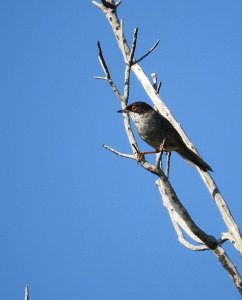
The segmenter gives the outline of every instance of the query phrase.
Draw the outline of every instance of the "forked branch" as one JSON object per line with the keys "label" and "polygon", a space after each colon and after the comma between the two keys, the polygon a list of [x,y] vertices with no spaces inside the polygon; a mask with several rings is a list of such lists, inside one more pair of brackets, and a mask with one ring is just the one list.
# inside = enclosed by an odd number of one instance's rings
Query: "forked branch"
{"label": "forked branch", "polygon": [[[218,208],[231,236],[232,243],[240,253],[242,256],[242,240],[240,231],[230,212],[229,208],[212,177],[208,172],[203,172],[198,169],[199,172],[203,180],[215,202]],[[194,152],[198,153],[196,149],[177,121],[175,119],[172,114],[164,103],[159,96],[157,92],[153,87],[151,83],[146,75],[138,64],[137,62],[132,66],[132,70],[138,79],[150,98],[154,103],[159,112],[168,119],[177,130],[181,136],[188,147]],[[120,49],[124,58],[125,63],[130,53],[130,49],[125,38],[123,31],[123,27],[118,18],[116,13],[116,9],[108,9],[106,6],[102,5],[95,1],[93,1],[94,5],[98,6],[102,10],[111,26]]]}
{"label": "forked branch", "polygon": [[[162,197],[165,206],[169,212],[180,242],[185,246],[192,250],[198,251],[211,249],[221,263],[224,268],[229,274],[239,291],[242,295],[242,280],[235,266],[231,261],[224,250],[221,245],[224,240],[228,238],[235,246],[238,251],[242,254],[242,241],[240,232],[224,200],[211,176],[208,172],[199,171],[204,181],[216,203],[228,229],[228,233],[225,239],[221,238],[219,242],[212,236],[208,235],[199,228],[192,219],[178,198],[167,177],[160,167],[161,156],[158,156],[156,165],[151,164],[145,160],[140,161],[140,165],[145,169],[158,176],[157,185]],[[178,131],[189,148],[196,152],[195,148],[180,126],[160,98],[159,93],[161,83],[157,84],[157,78],[153,76],[153,86],[141,68],[138,63],[149,55],[156,47],[159,41],[144,55],[139,59],[135,61],[134,57],[136,47],[138,28],[134,32],[132,46],[130,49],[125,38],[123,30],[123,22],[118,20],[116,13],[117,2],[111,1],[102,1],[103,5],[93,0],[94,5],[101,9],[107,18],[115,35],[117,41],[124,58],[125,66],[125,70],[124,93],[121,95],[112,80],[106,64],[101,51],[99,51],[99,59],[106,76],[97,78],[107,80],[121,102],[123,110],[127,104],[129,96],[130,72],[132,70],[161,114],[167,117],[167,118]],[[130,125],[129,117],[124,113],[124,124],[125,128],[133,154],[128,154],[122,153],[108,146],[103,146],[108,150],[120,156],[132,159],[137,160],[138,147]],[[185,240],[183,232],[184,231],[199,245],[193,245]],[[169,162],[168,164],[167,175],[169,171]]]}

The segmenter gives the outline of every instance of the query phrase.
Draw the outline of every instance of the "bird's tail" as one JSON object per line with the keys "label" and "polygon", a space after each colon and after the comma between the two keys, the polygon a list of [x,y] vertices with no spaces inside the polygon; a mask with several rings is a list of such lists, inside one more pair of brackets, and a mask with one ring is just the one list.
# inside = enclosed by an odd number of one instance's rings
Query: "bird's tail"
{"label": "bird's tail", "polygon": [[185,159],[193,163],[201,169],[202,171],[207,172],[209,169],[209,171],[213,171],[211,167],[199,156],[187,147],[185,148],[182,147],[182,148],[176,151]]}

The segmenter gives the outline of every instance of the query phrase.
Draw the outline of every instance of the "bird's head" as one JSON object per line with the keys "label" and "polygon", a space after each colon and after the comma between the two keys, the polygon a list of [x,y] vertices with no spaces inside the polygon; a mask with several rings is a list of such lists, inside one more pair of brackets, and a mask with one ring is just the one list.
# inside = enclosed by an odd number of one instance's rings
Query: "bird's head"
{"label": "bird's head", "polygon": [[140,102],[135,102],[129,105],[124,109],[117,111],[119,113],[128,113],[132,115],[135,114],[141,115],[153,109],[150,105],[144,102],[138,101]]}

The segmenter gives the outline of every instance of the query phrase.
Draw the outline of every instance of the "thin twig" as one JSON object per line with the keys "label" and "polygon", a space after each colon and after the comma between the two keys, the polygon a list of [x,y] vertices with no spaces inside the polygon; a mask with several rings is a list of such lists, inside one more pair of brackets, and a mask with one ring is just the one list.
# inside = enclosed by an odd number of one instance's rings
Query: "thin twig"
{"label": "thin twig", "polygon": [[107,78],[108,79],[112,78],[111,77],[106,63],[102,52],[101,46],[99,40],[97,43],[98,51],[98,55],[100,62],[100,63]]}
{"label": "thin twig", "polygon": [[137,40],[138,32],[138,28],[135,28],[134,31],[133,35],[133,39],[131,48],[129,60],[128,62],[130,66],[132,66],[134,55],[136,48]]}
{"label": "thin twig", "polygon": [[98,8],[102,10],[103,6],[102,4],[98,3],[98,2],[93,0],[92,3]]}
{"label": "thin twig", "polygon": [[138,63],[148,56],[158,45],[160,41],[159,38],[154,45],[153,44],[152,48],[150,48],[146,54],[145,54],[140,58],[133,63],[136,64]]}
{"label": "thin twig", "polygon": [[[121,95],[112,79],[106,63],[103,55],[101,47],[100,42],[97,43],[98,49],[98,55],[100,63],[106,76],[107,77],[98,77],[98,79],[107,80],[116,95],[121,102],[122,109],[124,109],[126,106],[128,100],[129,94],[129,85],[130,75],[131,65],[130,63],[126,64],[125,73],[125,74],[124,95]],[[130,145],[135,144],[137,147],[137,143],[136,141],[130,124],[130,120],[128,115],[124,113],[124,123],[126,132],[130,142]],[[134,38],[136,41],[137,37],[137,33],[135,30],[134,34]],[[132,150],[134,149],[131,146]]]}
{"label": "thin twig", "polygon": [[162,168],[162,158],[163,152],[161,151],[157,153],[156,156],[156,165],[157,169]]}
{"label": "thin twig", "polygon": [[109,83],[112,88],[112,89],[116,95],[120,100],[122,100],[122,96],[119,91],[117,87],[113,81],[110,74],[109,70],[103,55],[101,45],[99,41],[97,43],[98,51],[98,55],[99,61],[106,76],[104,77],[96,76],[95,79],[104,80],[105,80]]}
{"label": "thin twig", "polygon": [[29,289],[27,285],[26,284],[25,291],[25,296],[24,300],[29,300]]}
{"label": "thin twig", "polygon": [[167,138],[165,137],[162,142],[160,146],[160,154],[157,155],[156,163],[156,167],[159,168],[161,167],[161,162],[162,156],[164,152],[165,147],[165,143]]}
{"label": "thin twig", "polygon": [[177,223],[172,219],[173,225],[176,231],[178,238],[179,242],[185,246],[187,248],[194,251],[200,251],[209,250],[209,248],[205,245],[194,245],[188,242],[185,238],[182,231]]}
{"label": "thin twig", "polygon": [[165,173],[168,178],[169,176],[170,164],[171,152],[167,152],[166,166],[166,170]]}
{"label": "thin twig", "polygon": [[132,144],[132,145],[135,150],[137,154],[140,153],[140,152],[136,144]]}
{"label": "thin twig", "polygon": [[162,82],[160,81],[158,85],[157,82],[157,74],[155,73],[151,73],[152,83],[153,87],[157,94],[159,94],[160,89]]}
{"label": "thin twig", "polygon": [[125,71],[125,76],[124,89],[123,100],[125,107],[127,104],[129,96],[129,92],[130,88],[129,89],[130,81],[130,75],[133,59],[135,53],[137,40],[138,30],[138,28],[135,28],[133,35],[133,38],[132,45],[130,53],[128,60],[126,64]]}
{"label": "thin twig", "polygon": [[122,1],[120,0],[118,0],[115,4],[116,8],[120,5]]}
{"label": "thin twig", "polygon": [[156,90],[157,94],[159,94],[162,83],[161,81],[160,81]]}
{"label": "thin twig", "polygon": [[122,157],[131,159],[136,160],[136,157],[133,155],[128,154],[120,152],[111,147],[107,145],[102,145],[104,148],[108,150],[117,155]]}
{"label": "thin twig", "polygon": [[94,79],[101,80],[108,81],[107,77],[95,76],[94,75]]}
{"label": "thin twig", "polygon": [[155,73],[151,73],[152,83],[154,89],[157,90],[157,74]]}

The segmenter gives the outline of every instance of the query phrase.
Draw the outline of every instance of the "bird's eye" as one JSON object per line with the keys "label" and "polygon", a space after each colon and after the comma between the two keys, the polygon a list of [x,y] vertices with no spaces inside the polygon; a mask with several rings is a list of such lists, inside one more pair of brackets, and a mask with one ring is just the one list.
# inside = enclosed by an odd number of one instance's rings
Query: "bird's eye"
{"label": "bird's eye", "polygon": [[134,112],[137,110],[137,106],[135,105],[133,105],[131,109],[132,109],[133,113]]}

